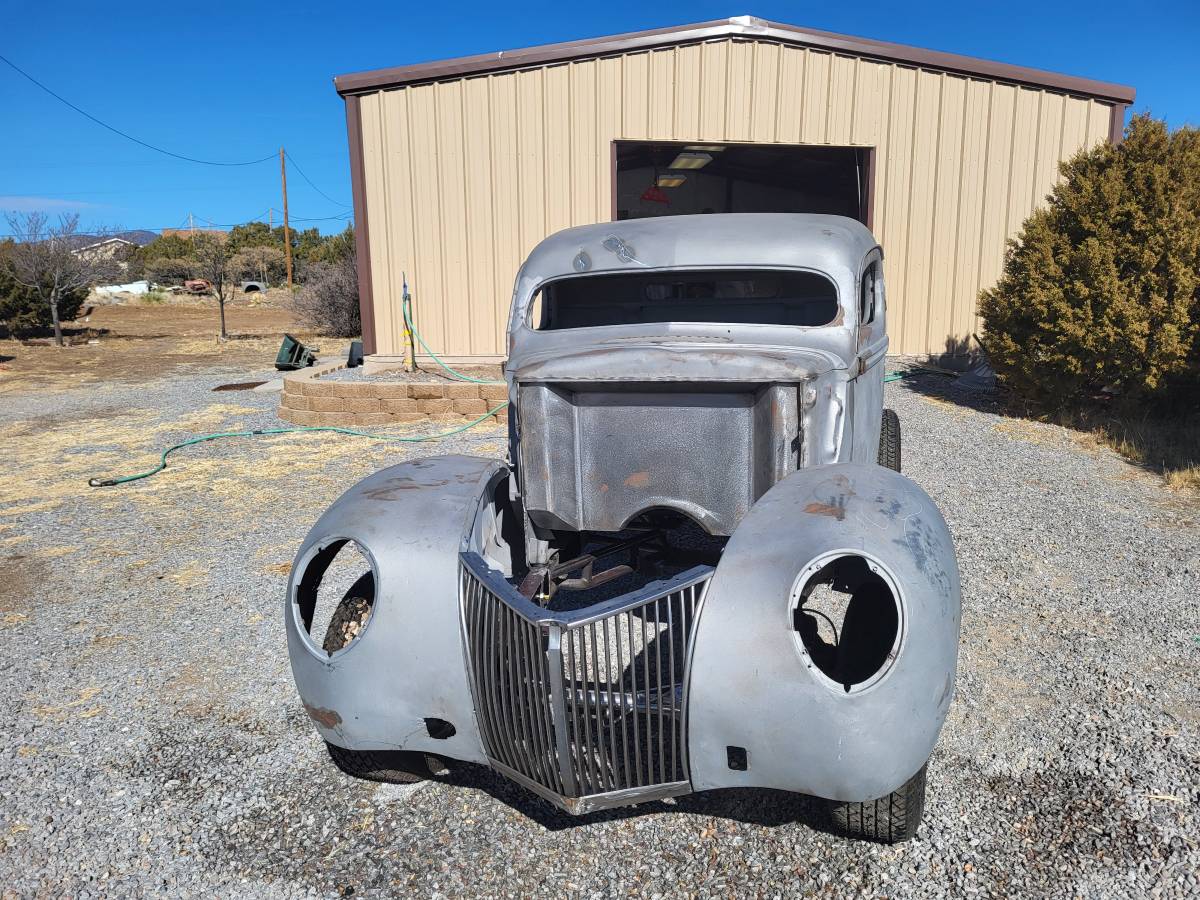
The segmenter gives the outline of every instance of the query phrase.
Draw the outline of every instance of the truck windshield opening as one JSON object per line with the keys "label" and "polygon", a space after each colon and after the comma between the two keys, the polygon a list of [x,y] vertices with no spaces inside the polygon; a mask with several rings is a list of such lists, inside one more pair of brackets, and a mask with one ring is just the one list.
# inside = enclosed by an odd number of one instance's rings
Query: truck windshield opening
{"label": "truck windshield opening", "polygon": [[540,331],[633,324],[671,323],[675,322],[782,325],[808,327],[828,325],[838,317],[839,306],[836,286],[828,277],[814,272],[759,270],[726,270],[718,271],[622,273],[567,278],[545,286],[531,307],[530,326]]}

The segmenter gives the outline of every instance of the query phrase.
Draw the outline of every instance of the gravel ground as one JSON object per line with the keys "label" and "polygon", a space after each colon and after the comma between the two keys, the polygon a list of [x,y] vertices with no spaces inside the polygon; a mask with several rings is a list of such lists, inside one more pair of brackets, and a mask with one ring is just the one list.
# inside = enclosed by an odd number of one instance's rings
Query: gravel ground
{"label": "gravel ground", "polygon": [[1151,476],[1062,429],[1009,419],[937,390],[944,382],[928,375],[886,387],[904,425],[904,467],[939,503],[957,538],[965,603],[957,699],[932,761],[926,819],[917,840],[895,847],[853,843],[822,831],[816,807],[805,799],[772,792],[724,792],[571,820],[483,769],[457,770],[440,782],[400,787],[350,781],[331,766],[292,690],[279,612],[291,555],[314,517],[353,480],[387,463],[432,452],[502,453],[504,434],[495,426],[428,447],[309,435],[216,442],[181,452],[163,475],[120,488],[89,490],[86,476],[147,468],[157,448],[200,431],[277,425],[274,395],[210,392],[219,383],[269,378],[271,372],[209,370],[195,377],[86,389],[5,393],[0,410],[0,452],[10,463],[0,491],[0,668],[0,883],[16,895],[326,896],[349,895],[889,895],[1183,896],[1200,894],[1200,625],[1197,621],[1200,513],[1194,500],[1169,493]]}

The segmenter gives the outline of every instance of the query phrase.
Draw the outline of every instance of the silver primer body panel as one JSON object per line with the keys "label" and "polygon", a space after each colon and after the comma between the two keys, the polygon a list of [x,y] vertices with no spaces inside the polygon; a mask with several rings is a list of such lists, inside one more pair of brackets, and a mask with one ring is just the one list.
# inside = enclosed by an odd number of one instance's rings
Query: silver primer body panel
{"label": "silver primer body panel", "polygon": [[[744,519],[730,541],[710,585],[697,635],[690,690],[689,741],[692,780],[695,790],[737,786],[778,788],[846,802],[881,798],[899,787],[922,766],[932,750],[953,696],[961,612],[959,579],[951,536],[936,506],[919,486],[895,472],[876,465],[845,464],[797,472],[769,491]],[[901,594],[902,623],[899,649],[885,675],[865,689],[847,692],[821,678],[806,660],[790,619],[790,598],[798,581],[822,557],[842,551],[868,557],[889,571]],[[749,763],[746,771],[733,771],[727,766],[726,747],[745,747]]]}
{"label": "silver primer body panel", "polygon": [[[511,354],[506,369],[514,421],[510,454],[519,475],[513,484],[534,525],[551,530],[616,531],[646,509],[667,508],[686,513],[712,534],[729,535],[759,496],[795,469],[842,461],[873,462],[878,442],[883,362],[887,341],[882,302],[868,322],[860,322],[860,282],[864,269],[882,257],[872,234],[858,222],[836,216],[785,214],[670,217],[586,226],[561,232],[538,244],[518,276],[509,328]],[[538,331],[528,323],[537,293],[547,282],[612,274],[755,268],[820,272],[837,286],[838,312],[831,324],[820,326],[686,322],[626,324]]]}
{"label": "silver primer body panel", "polygon": [[[458,555],[474,521],[479,501],[504,470],[498,461],[463,456],[445,456],[412,461],[381,470],[353,486],[328,509],[313,527],[296,557],[284,611],[290,661],[299,694],[323,738],[339,746],[363,750],[425,750],[472,762],[486,761],[475,721],[461,638],[458,604]],[[321,548],[344,538],[357,542],[372,559],[377,589],[372,616],[362,636],[330,658],[320,647],[322,636],[306,634],[297,606],[298,580]],[[454,723],[456,735],[439,741],[429,736],[424,719],[434,717]]]}
{"label": "silver primer body panel", "polygon": [[620,391],[604,384],[560,385],[523,384],[519,392],[523,441],[522,456],[525,506],[537,524],[556,529],[618,531],[642,510],[656,508],[682,511],[712,534],[729,535],[753,504],[772,485],[797,468],[800,455],[798,398],[801,385],[694,385],[686,393],[653,383],[637,387],[625,384]]}

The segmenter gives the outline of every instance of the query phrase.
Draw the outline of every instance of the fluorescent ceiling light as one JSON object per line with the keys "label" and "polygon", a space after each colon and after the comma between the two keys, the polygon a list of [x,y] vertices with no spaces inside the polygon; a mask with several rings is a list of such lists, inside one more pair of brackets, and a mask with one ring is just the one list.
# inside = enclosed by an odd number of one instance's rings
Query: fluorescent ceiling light
{"label": "fluorescent ceiling light", "polygon": [[676,169],[692,170],[699,169],[711,162],[713,158],[711,154],[704,152],[690,151],[686,151],[678,154],[667,168]]}
{"label": "fluorescent ceiling light", "polygon": [[672,188],[680,186],[686,181],[686,176],[681,174],[666,174],[657,176],[656,185],[661,188]]}
{"label": "fluorescent ceiling light", "polygon": [[724,145],[684,145],[684,151],[695,151],[711,153],[723,152],[726,148]]}

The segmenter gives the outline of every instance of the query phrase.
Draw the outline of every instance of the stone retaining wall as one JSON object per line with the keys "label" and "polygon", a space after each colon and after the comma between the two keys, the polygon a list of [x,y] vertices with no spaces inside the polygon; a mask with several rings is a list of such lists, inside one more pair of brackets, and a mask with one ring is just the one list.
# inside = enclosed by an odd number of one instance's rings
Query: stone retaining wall
{"label": "stone retaining wall", "polygon": [[[507,385],[486,385],[440,382],[419,383],[375,380],[352,381],[321,379],[325,375],[345,367],[344,360],[322,363],[284,375],[279,417],[296,425],[358,427],[429,421],[461,424],[477,419],[507,400]],[[507,421],[507,408],[494,415],[497,421]]]}

